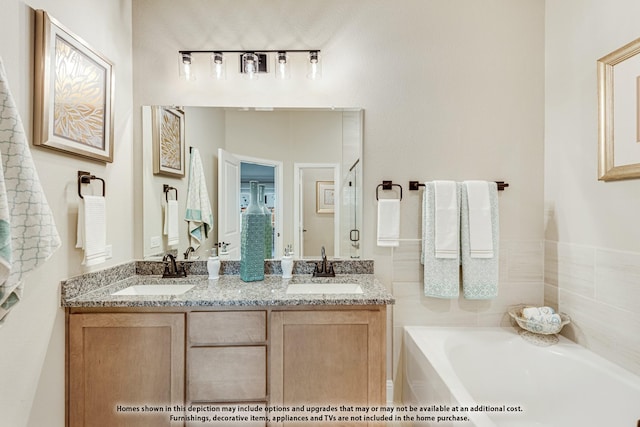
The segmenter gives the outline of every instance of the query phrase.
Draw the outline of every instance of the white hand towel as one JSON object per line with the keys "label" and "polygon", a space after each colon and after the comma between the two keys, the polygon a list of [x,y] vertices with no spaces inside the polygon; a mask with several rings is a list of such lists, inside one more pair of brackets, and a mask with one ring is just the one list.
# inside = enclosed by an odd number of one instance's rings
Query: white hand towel
{"label": "white hand towel", "polygon": [[457,187],[456,181],[434,181],[435,193],[435,257],[455,259],[459,258],[459,221],[460,217]]}
{"label": "white hand towel", "polygon": [[88,266],[96,265],[106,261],[106,209],[105,198],[101,196],[85,195],[81,200],[79,206],[77,236],[76,248],[84,249],[84,256],[82,264]]}
{"label": "white hand towel", "polygon": [[395,247],[399,246],[400,226],[400,199],[383,199],[378,201],[377,243],[377,245],[383,247]]}
{"label": "white hand towel", "polygon": [[490,221],[491,239],[491,256],[476,257],[472,256],[471,243],[471,219],[469,198],[467,185],[461,185],[462,193],[461,200],[461,250],[463,290],[465,299],[489,299],[494,298],[498,295],[499,283],[499,212],[497,186],[495,182],[488,182],[489,190]]}
{"label": "white hand towel", "polygon": [[186,205],[185,219],[188,223],[188,230],[190,237],[190,245],[195,249],[199,248],[202,241],[207,238],[209,232],[213,226],[213,218],[211,206],[206,185],[206,180],[198,148],[192,148],[190,158],[189,176]]}
{"label": "white hand towel", "polygon": [[46,262],[61,244],[54,218],[41,185],[31,154],[22,122],[11,93],[2,61],[0,57],[0,153],[1,161],[0,180],[2,184],[0,188],[0,274],[0,324],[4,320],[9,311],[21,298],[25,275]]}
{"label": "white hand towel", "polygon": [[494,254],[492,238],[493,234],[489,193],[489,183],[485,181],[465,181],[467,192],[469,219],[469,234],[470,258],[492,258]]}
{"label": "white hand towel", "polygon": [[177,200],[170,200],[166,202],[164,207],[165,212],[164,223],[164,233],[167,237],[167,244],[170,246],[179,244],[178,202]]}

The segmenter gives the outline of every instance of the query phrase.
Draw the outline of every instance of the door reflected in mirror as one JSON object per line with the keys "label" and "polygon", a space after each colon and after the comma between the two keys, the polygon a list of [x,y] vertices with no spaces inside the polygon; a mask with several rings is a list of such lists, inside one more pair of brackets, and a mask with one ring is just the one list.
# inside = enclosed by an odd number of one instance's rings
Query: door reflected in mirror
{"label": "door reflected in mirror", "polygon": [[[181,107],[185,112],[185,145],[199,148],[205,174],[206,185],[214,214],[214,228],[206,240],[194,251],[191,259],[205,259],[210,249],[220,242],[229,243],[227,259],[240,259],[239,243],[230,242],[229,233],[240,232],[241,212],[248,193],[248,180],[256,180],[264,183],[267,205],[272,214],[273,234],[272,257],[281,258],[286,246],[292,245],[296,257],[317,258],[322,245],[332,257],[360,258],[360,233],[362,217],[362,125],[363,111],[358,108],[286,108],[264,109],[217,107]],[[178,189],[180,216],[184,215],[188,179],[153,175],[153,156],[151,106],[143,108],[142,136],[143,154],[143,255],[146,259],[176,248],[181,259],[189,245],[186,222],[180,223],[180,244],[169,248],[163,229],[164,183]],[[303,180],[295,172],[296,165],[329,165],[333,172],[332,177],[320,176]],[[321,217],[325,223],[313,226],[315,230],[321,230],[322,239],[312,238],[305,243],[302,228],[315,223],[313,218],[304,218],[308,214]],[[333,194],[334,212],[329,214],[326,207],[318,213],[318,202],[330,203],[328,194]],[[333,192],[319,194],[317,182],[332,182],[334,186]]]}

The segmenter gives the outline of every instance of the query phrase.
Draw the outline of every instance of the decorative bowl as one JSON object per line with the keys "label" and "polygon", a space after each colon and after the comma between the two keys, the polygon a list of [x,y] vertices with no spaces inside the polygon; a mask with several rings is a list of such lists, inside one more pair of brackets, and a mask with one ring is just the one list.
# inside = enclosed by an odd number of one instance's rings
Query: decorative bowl
{"label": "decorative bowl", "polygon": [[508,313],[517,323],[524,330],[534,333],[547,335],[559,333],[563,327],[571,321],[570,317],[563,313],[557,313],[561,319],[560,323],[554,323],[534,320],[525,318],[522,313],[523,309],[533,306],[523,305],[519,305],[509,308]]}

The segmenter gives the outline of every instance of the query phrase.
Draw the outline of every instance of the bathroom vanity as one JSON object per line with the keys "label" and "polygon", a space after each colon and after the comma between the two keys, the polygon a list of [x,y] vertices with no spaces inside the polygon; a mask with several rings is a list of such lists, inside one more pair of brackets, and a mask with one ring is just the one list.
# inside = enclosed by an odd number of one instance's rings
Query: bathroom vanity
{"label": "bathroom vanity", "polygon": [[[221,275],[219,280],[210,281],[203,275],[191,275],[182,279],[170,279],[171,285],[193,285],[191,289],[181,294],[161,295],[112,295],[120,290],[169,283],[157,275],[141,274],[140,262],[120,267],[122,272],[93,273],[63,282],[62,300],[67,312],[67,426],[114,425],[149,426],[202,425],[202,421],[188,418],[199,407],[198,416],[215,416],[224,407],[237,406],[251,408],[249,420],[241,425],[265,425],[266,407],[292,407],[298,405],[381,405],[385,403],[386,359],[386,307],[394,299],[372,274],[340,274],[335,278],[311,279],[310,275],[295,274],[289,281],[275,275],[267,275],[264,281],[245,283],[236,275]],[[288,285],[328,286],[326,293],[295,293]],[[355,284],[361,293],[345,293],[330,285]]]}

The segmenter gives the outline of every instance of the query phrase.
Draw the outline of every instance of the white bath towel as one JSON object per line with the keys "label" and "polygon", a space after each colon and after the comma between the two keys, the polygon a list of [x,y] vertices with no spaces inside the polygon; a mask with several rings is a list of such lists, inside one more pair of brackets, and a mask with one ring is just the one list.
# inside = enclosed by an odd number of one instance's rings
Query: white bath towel
{"label": "white bath towel", "polygon": [[486,181],[465,181],[468,204],[469,235],[470,251],[471,258],[491,258],[494,256],[493,249],[491,210],[489,194],[489,187],[490,183]]}
{"label": "white bath towel", "polygon": [[553,324],[558,324],[562,323],[562,319],[560,315],[556,313],[554,309],[550,307],[546,306],[540,307],[527,307],[522,310],[522,317],[528,320],[540,323]]}
{"label": "white bath towel", "polygon": [[383,199],[378,200],[377,235],[377,245],[383,247],[395,247],[399,246],[400,226],[400,199]]}
{"label": "white bath towel", "polygon": [[436,258],[448,258],[459,259],[459,222],[460,218],[459,203],[459,198],[456,181],[434,181],[435,195],[435,254]]}
{"label": "white bath towel", "polygon": [[37,268],[50,258],[61,243],[51,210],[44,194],[31,154],[21,119],[11,93],[2,61],[0,57],[0,155],[1,159],[0,182],[0,322],[3,322],[10,309],[21,299],[24,282],[24,278],[27,273]]}
{"label": "white bath towel", "polygon": [[461,218],[461,248],[462,270],[462,283],[463,291],[465,299],[490,299],[498,296],[498,275],[499,269],[498,260],[499,238],[499,212],[497,190],[497,183],[488,181],[491,230],[491,237],[492,257],[473,257],[471,251],[470,212],[467,185],[462,185]]}
{"label": "white bath towel", "polygon": [[191,151],[187,194],[186,205],[185,220],[188,224],[188,230],[190,237],[190,245],[196,250],[208,235],[213,226],[213,218],[211,206],[209,198],[201,159],[198,148],[192,148]]}
{"label": "white bath towel", "polygon": [[82,264],[88,266],[98,265],[106,261],[106,208],[105,197],[101,196],[88,195],[84,195],[79,204],[76,248],[80,248],[84,250],[84,255]]}
{"label": "white bath towel", "polygon": [[167,237],[167,244],[171,246],[179,244],[179,227],[178,200],[168,200],[164,206],[164,233]]}
{"label": "white bath towel", "polygon": [[[435,184],[427,181],[423,195],[423,217],[422,260],[424,267],[424,292],[425,296],[440,298],[456,298],[459,296],[460,281],[460,251],[455,252],[455,257],[449,258],[441,258],[436,256],[435,245],[436,221],[435,196]],[[458,210],[460,205],[460,185],[456,184],[455,202]],[[455,220],[455,228],[459,229],[460,215]]]}

